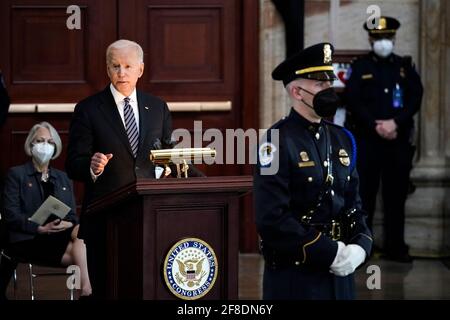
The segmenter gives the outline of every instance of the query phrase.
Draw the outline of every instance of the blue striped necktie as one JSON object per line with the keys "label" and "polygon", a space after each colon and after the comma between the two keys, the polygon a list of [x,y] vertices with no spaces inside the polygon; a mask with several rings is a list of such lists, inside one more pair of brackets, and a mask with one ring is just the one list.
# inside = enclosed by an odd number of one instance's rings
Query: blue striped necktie
{"label": "blue striped necktie", "polygon": [[130,144],[134,157],[136,158],[138,147],[139,134],[134,114],[131,106],[129,102],[130,102],[130,98],[126,97],[125,99],[124,97],[124,114],[125,124],[126,130]]}

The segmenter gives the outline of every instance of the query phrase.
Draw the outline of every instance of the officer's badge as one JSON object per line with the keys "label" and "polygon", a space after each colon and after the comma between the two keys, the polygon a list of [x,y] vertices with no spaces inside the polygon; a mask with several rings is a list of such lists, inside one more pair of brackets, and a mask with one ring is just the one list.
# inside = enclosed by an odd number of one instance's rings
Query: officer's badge
{"label": "officer's badge", "polygon": [[210,245],[200,239],[194,238],[186,238],[174,244],[167,254],[165,259],[163,272],[165,282],[172,294],[181,299],[186,300],[196,300],[206,295],[214,285],[218,272],[218,267],[217,258],[213,250]]}
{"label": "officer's badge", "polygon": [[325,44],[323,50],[324,56],[323,63],[326,64],[330,63],[332,60],[332,52],[331,48],[329,44]]}
{"label": "officer's badge", "polygon": [[274,158],[274,154],[277,150],[276,146],[272,143],[264,142],[266,143],[261,144],[260,148],[259,149],[259,161],[261,166],[266,166],[270,165]]}
{"label": "officer's badge", "polygon": [[302,161],[309,161],[309,157],[307,153],[308,152],[303,151],[301,152],[300,153],[300,157]]}
{"label": "officer's badge", "polygon": [[405,78],[405,72],[404,67],[401,67],[400,70],[400,76],[403,78]]}
{"label": "officer's badge", "polygon": [[361,76],[362,80],[366,80],[371,79],[373,78],[373,74],[364,74]]}
{"label": "officer's badge", "polygon": [[339,152],[339,159],[342,165],[347,166],[351,165],[350,164],[350,159],[348,154],[346,150],[344,149],[340,149]]}

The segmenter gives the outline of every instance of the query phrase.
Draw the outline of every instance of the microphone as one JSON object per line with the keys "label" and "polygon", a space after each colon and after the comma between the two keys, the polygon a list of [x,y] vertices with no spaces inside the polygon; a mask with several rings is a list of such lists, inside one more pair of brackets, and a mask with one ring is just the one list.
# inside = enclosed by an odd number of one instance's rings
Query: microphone
{"label": "microphone", "polygon": [[152,149],[157,150],[162,149],[162,144],[159,138],[157,138],[154,142],[152,146]]}

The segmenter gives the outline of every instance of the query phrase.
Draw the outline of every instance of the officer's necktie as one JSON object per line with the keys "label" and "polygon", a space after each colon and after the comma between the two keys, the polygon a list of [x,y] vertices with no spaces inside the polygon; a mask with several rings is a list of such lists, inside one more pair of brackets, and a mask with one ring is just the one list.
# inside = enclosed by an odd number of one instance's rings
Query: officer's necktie
{"label": "officer's necktie", "polygon": [[125,99],[124,97],[124,115],[126,131],[128,136],[132,152],[135,158],[137,154],[139,135],[138,130],[134,114],[131,106],[129,102],[130,102],[130,98],[126,97]]}

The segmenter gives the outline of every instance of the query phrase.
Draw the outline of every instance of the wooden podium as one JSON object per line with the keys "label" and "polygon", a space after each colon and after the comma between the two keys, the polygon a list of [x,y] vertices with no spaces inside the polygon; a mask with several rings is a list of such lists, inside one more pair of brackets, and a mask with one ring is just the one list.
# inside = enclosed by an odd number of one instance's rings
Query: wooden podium
{"label": "wooden podium", "polygon": [[170,248],[182,238],[198,238],[208,243],[216,253],[218,265],[218,273],[214,286],[202,299],[238,299],[239,197],[252,189],[252,176],[222,177],[192,178],[182,179],[140,180],[98,200],[87,208],[86,214],[89,219],[93,217],[106,227],[104,234],[104,249],[106,253],[106,290],[108,299],[177,299],[169,290],[164,282],[163,269],[164,260]]}

